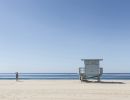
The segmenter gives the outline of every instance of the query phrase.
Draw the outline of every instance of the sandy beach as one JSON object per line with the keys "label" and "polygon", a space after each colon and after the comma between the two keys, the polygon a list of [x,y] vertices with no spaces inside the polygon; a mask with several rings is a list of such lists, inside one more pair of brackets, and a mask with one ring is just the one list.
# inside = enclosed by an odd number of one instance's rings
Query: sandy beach
{"label": "sandy beach", "polygon": [[121,84],[115,83],[116,84],[108,83],[82,83],[78,80],[22,80],[18,82],[17,82],[14,80],[1,80],[0,83],[0,100],[130,100],[130,81],[119,80],[125,84]]}

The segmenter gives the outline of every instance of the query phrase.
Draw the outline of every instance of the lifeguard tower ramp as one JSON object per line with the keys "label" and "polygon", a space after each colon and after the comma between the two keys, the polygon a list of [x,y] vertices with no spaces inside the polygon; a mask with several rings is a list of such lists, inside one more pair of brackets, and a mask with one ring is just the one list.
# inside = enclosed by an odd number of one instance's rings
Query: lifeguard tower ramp
{"label": "lifeguard tower ramp", "polygon": [[85,67],[83,68],[79,68],[79,73],[81,82],[82,81],[88,81],[88,79],[97,79],[95,80],[100,81],[100,78],[103,72],[103,68],[100,68],[100,61],[104,60],[102,59],[82,59],[80,60],[84,61]]}

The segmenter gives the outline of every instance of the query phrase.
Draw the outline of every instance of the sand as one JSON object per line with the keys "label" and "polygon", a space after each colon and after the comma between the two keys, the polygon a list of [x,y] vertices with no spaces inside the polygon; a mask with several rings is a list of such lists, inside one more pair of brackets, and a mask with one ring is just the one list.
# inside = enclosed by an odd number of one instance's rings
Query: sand
{"label": "sand", "polygon": [[130,100],[130,81],[125,81],[120,80],[120,82],[124,82],[124,84],[120,84],[116,83],[115,84],[111,83],[82,83],[78,80],[24,80],[17,82],[13,80],[0,80],[0,100]]}

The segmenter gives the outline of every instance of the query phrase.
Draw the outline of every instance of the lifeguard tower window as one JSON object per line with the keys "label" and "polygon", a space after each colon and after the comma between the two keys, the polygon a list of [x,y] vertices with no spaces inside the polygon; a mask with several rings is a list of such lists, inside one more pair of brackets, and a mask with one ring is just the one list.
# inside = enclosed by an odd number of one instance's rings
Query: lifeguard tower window
{"label": "lifeguard tower window", "polygon": [[88,65],[99,65],[99,61],[93,60],[95,61],[86,61],[85,64]]}

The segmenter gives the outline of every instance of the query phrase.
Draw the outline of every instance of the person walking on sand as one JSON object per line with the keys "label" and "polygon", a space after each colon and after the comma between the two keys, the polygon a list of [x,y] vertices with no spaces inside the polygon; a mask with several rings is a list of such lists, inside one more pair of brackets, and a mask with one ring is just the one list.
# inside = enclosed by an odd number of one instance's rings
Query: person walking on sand
{"label": "person walking on sand", "polygon": [[18,81],[19,76],[17,71],[16,73],[16,81]]}

